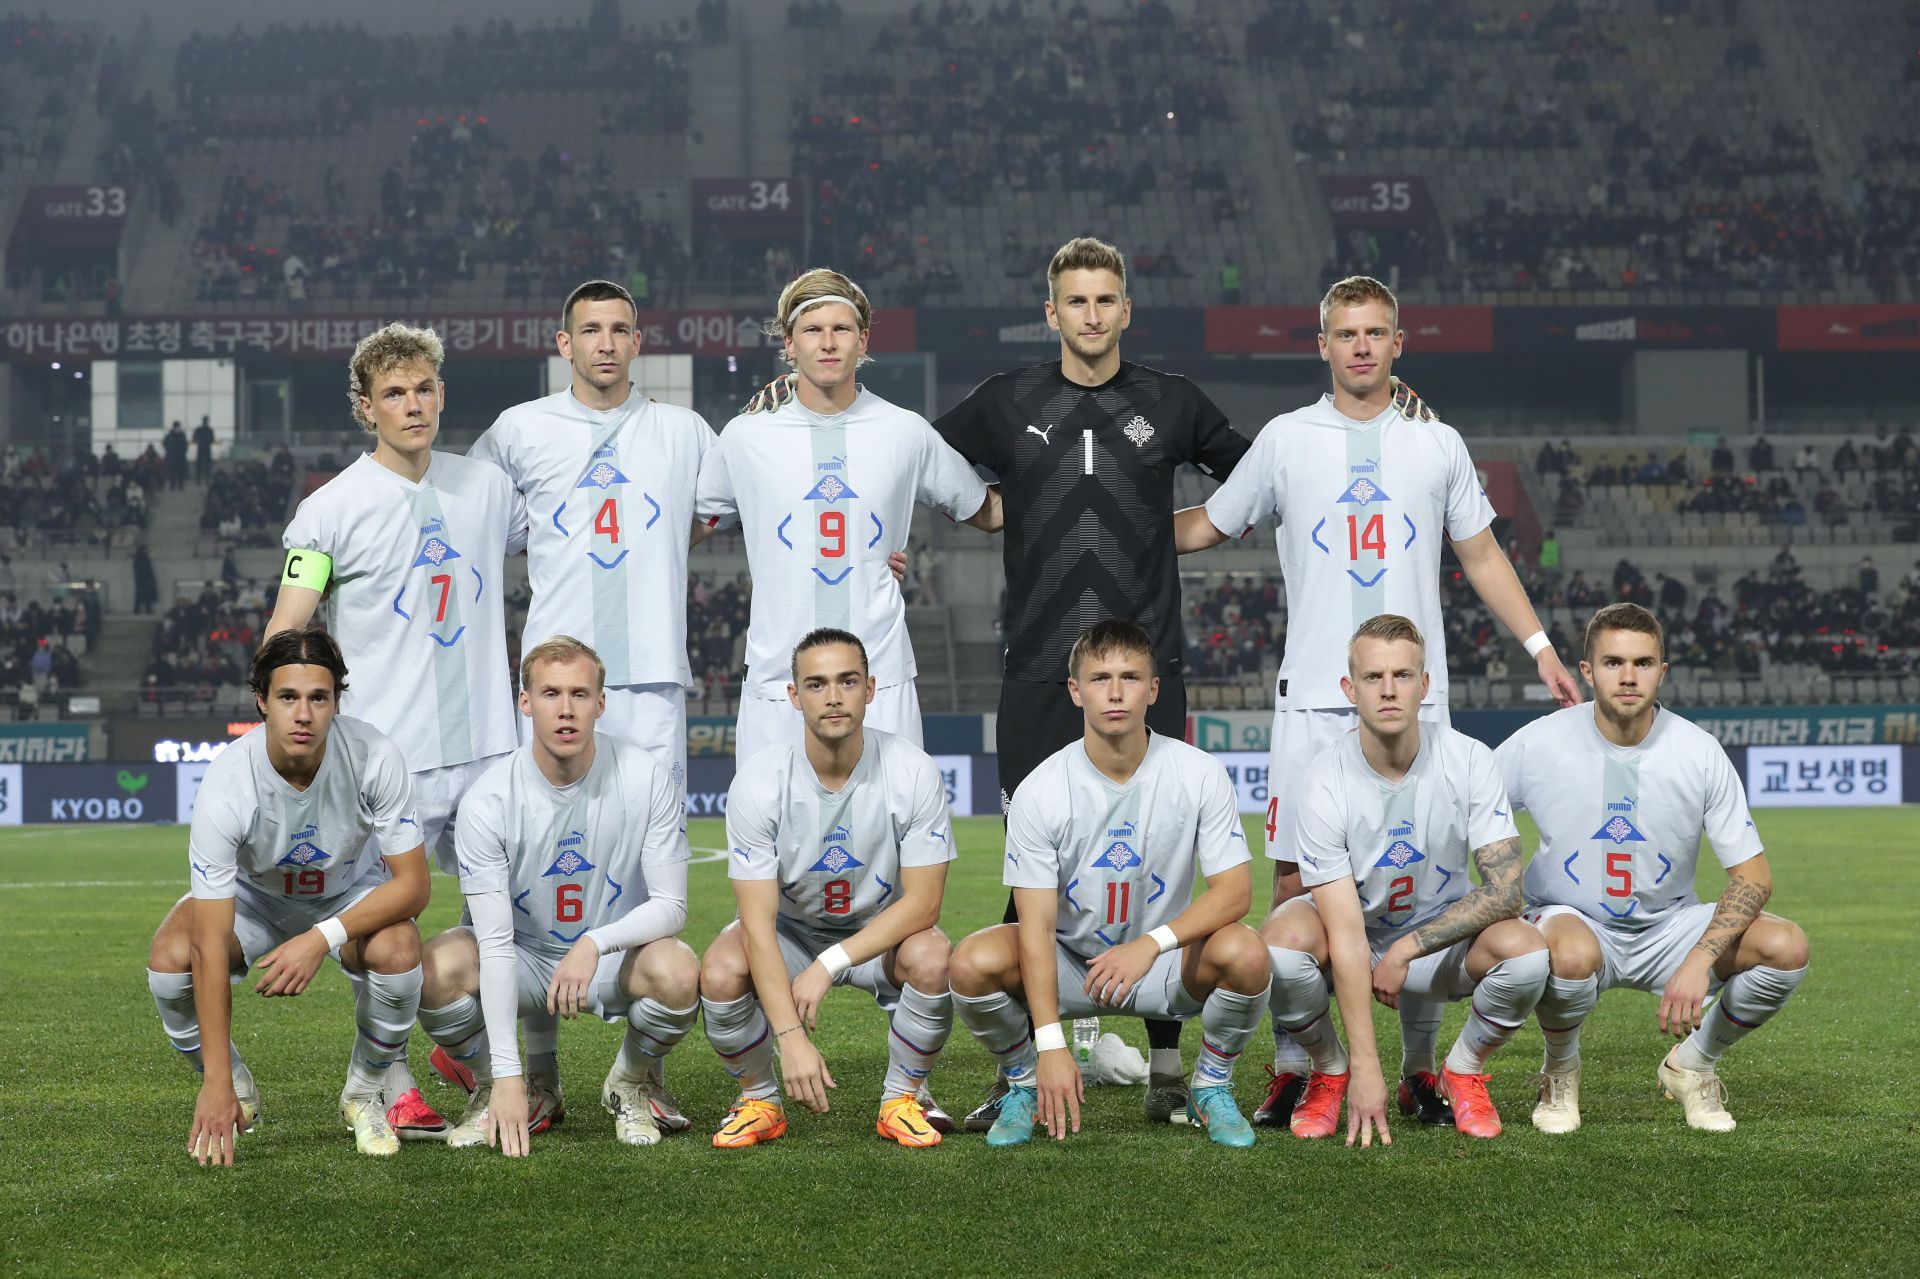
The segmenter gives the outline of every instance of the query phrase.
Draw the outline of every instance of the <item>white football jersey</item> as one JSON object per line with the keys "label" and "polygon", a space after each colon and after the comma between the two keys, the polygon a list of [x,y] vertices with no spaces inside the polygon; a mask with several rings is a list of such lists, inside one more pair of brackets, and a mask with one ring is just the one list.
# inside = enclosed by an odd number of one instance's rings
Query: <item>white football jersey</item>
{"label": "white football jersey", "polygon": [[870,727],[864,730],[864,750],[847,783],[836,793],[823,788],[801,745],[784,745],[760,751],[742,765],[730,787],[726,812],[730,879],[779,881],[779,914],[817,929],[855,932],[898,898],[900,869],[945,864],[956,857],[943,778],[929,756],[907,740]]}
{"label": "white football jersey", "polygon": [[1309,888],[1350,876],[1357,884],[1369,939],[1388,942],[1409,927],[1430,920],[1471,891],[1468,873],[1471,851],[1518,834],[1493,754],[1485,745],[1455,730],[1422,724],[1420,749],[1410,770],[1396,783],[1377,774],[1364,758],[1360,732],[1347,733],[1313,760],[1305,775],[1300,802],[1297,848],[1302,883]]}
{"label": "white football jersey", "polygon": [[1603,924],[1635,929],[1697,901],[1694,878],[1703,831],[1722,866],[1729,869],[1764,851],[1738,775],[1721,744],[1705,731],[1665,708],[1657,709],[1647,737],[1637,747],[1616,747],[1600,734],[1591,702],[1540,717],[1515,732],[1495,752],[1510,799],[1533,815],[1541,837],[1523,880],[1529,904],[1564,904]]}
{"label": "white football jersey", "polygon": [[682,801],[667,772],[648,751],[623,739],[597,734],[594,760],[585,777],[563,789],[550,784],[534,762],[531,744],[491,767],[464,797],[457,820],[456,851],[462,894],[505,892],[512,901],[515,945],[559,959],[586,932],[612,923],[649,899],[647,869],[690,860]]}
{"label": "white football jersey", "polygon": [[1278,678],[1277,710],[1343,708],[1349,704],[1340,688],[1349,640],[1359,624],[1378,614],[1396,613],[1412,619],[1425,637],[1430,684],[1426,702],[1446,703],[1448,683],[1439,577],[1443,537],[1462,540],[1488,528],[1495,516],[1461,436],[1442,422],[1408,422],[1390,408],[1368,422],[1353,421],[1336,410],[1329,395],[1310,405],[1272,419],[1256,437],[1250,450],[1206,504],[1209,519],[1221,531],[1238,537],[1264,518],[1278,521],[1278,553],[1287,589],[1287,638]]}
{"label": "white football jersey", "polygon": [[634,394],[611,411],[592,410],[564,391],[506,409],[468,454],[503,468],[525,500],[531,603],[523,634],[523,651],[557,635],[569,635],[592,646],[607,666],[607,684],[691,683],[686,638],[688,543],[701,462],[716,441],[713,431],[699,414]]}
{"label": "white football jersey", "polygon": [[1196,872],[1209,877],[1250,861],[1230,778],[1217,759],[1185,743],[1154,733],[1140,766],[1126,785],[1118,785],[1094,768],[1080,740],[1047,757],[1017,788],[1008,815],[1003,881],[1009,888],[1047,888],[1061,895],[1055,937],[1084,960],[1172,921],[1190,904]]}
{"label": "white football jersey", "polygon": [[805,634],[819,627],[837,627],[859,636],[868,650],[870,672],[883,687],[904,683],[916,674],[901,592],[886,563],[891,552],[906,548],[914,503],[922,503],[961,521],[974,515],[986,499],[986,487],[964,459],[918,414],[897,407],[862,388],[848,411],[831,417],[815,414],[793,399],[776,411],[734,417],[700,472],[698,511],[702,519],[742,526],[753,585],[747,651],[747,695],[780,698],[789,680],[792,649]]}
{"label": "white football jersey", "polygon": [[190,893],[199,899],[249,898],[270,917],[280,917],[279,903],[295,903],[324,917],[335,913],[363,889],[391,877],[383,860],[422,847],[421,827],[413,805],[407,765],[393,743],[370,724],[344,715],[334,716],[320,768],[306,790],[296,790],[273,767],[267,754],[267,728],[257,726],[219,755],[207,768],[195,803],[190,830]]}
{"label": "white football jersey", "polygon": [[502,577],[509,530],[522,519],[519,499],[505,473],[488,463],[436,452],[422,481],[415,485],[364,454],[300,504],[282,539],[286,549],[316,549],[332,558],[330,629],[350,670],[341,708],[367,720],[392,738],[412,771],[423,772],[512,751],[518,739],[506,643]]}

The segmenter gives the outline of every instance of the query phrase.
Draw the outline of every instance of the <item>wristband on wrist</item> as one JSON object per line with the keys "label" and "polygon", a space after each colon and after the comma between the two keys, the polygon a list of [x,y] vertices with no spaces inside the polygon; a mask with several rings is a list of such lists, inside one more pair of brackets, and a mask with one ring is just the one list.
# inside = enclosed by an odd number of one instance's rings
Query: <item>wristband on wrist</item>
{"label": "wristband on wrist", "polygon": [[1523,641],[1523,646],[1529,658],[1537,658],[1542,651],[1551,647],[1551,641],[1544,631],[1537,631]]}
{"label": "wristband on wrist", "polygon": [[323,936],[330,950],[338,949],[348,941],[348,930],[338,917],[331,917],[318,922],[315,927]]}
{"label": "wristband on wrist", "polygon": [[1162,925],[1150,931],[1148,936],[1158,944],[1160,954],[1164,955],[1170,951],[1178,948],[1180,943],[1174,930],[1168,925]]}
{"label": "wristband on wrist", "polygon": [[842,944],[836,943],[816,956],[816,962],[820,963],[831,979],[836,980],[853,965]]}
{"label": "wristband on wrist", "polygon": [[1034,1028],[1033,1034],[1036,1050],[1041,1052],[1058,1049],[1064,1050],[1067,1046],[1064,1032],[1060,1023],[1056,1022]]}

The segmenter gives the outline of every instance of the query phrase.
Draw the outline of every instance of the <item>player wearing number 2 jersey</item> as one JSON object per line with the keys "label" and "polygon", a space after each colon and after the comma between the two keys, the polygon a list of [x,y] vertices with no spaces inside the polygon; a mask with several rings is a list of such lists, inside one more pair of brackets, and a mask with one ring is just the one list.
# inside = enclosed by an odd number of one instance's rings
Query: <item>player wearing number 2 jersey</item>
{"label": "player wearing number 2 jersey", "polygon": [[[1531,811],[1541,840],[1525,874],[1528,919],[1538,924],[1550,945],[1553,976],[1536,1012],[1547,1045],[1533,1122],[1543,1132],[1563,1133],[1579,1127],[1580,1026],[1603,990],[1620,985],[1659,994],[1659,1028],[1683,1040],[1661,1062],[1656,1076],[1669,1095],[1681,1101],[1690,1128],[1732,1130],[1716,1065],[1727,1049],[1777,1012],[1805,977],[1809,943],[1799,926],[1761,910],[1771,896],[1771,873],[1737,773],[1717,740],[1656,702],[1666,668],[1660,622],[1638,605],[1621,603],[1598,610],[1587,628],[1581,672],[1594,689],[1595,702],[1537,719],[1508,738],[1495,753],[1513,803]],[[1716,904],[1697,902],[1695,869],[1703,834],[1729,878]],[[1720,997],[1702,1011],[1707,994],[1717,985]]]}
{"label": "player wearing number 2 jersey", "polygon": [[[1269,765],[1270,779],[1298,778],[1317,755],[1354,727],[1355,711],[1341,692],[1349,634],[1369,617],[1389,613],[1409,617],[1427,639],[1428,688],[1418,716],[1434,730],[1447,727],[1447,668],[1439,586],[1443,538],[1451,542],[1469,581],[1496,617],[1537,656],[1540,677],[1563,705],[1578,701],[1577,688],[1547,641],[1525,592],[1490,528],[1495,517],[1461,436],[1416,401],[1397,395],[1391,368],[1403,345],[1397,302],[1384,285],[1364,276],[1334,284],[1321,303],[1320,354],[1331,370],[1332,392],[1310,406],[1273,418],[1258,435],[1249,454],[1203,507],[1188,508],[1175,518],[1182,553],[1209,548],[1273,518],[1286,590],[1288,630],[1277,686]],[[1412,997],[1400,1005],[1403,1036],[1401,1108],[1432,1124],[1451,1121],[1433,1095],[1441,1005]],[[1276,783],[1269,794],[1266,855],[1275,862],[1273,907],[1303,892],[1293,840],[1298,818],[1298,788]],[[1276,1018],[1274,1076],[1255,1123],[1283,1127],[1305,1072],[1305,1055],[1288,1041]]]}
{"label": "player wearing number 2 jersey", "polygon": [[832,1078],[812,1039],[820,1001],[832,985],[847,984],[871,993],[890,1016],[888,1063],[877,1127],[880,1135],[910,1148],[937,1145],[946,1126],[927,1093],[927,1077],[952,1028],[947,972],[950,943],[937,927],[948,864],[955,856],[949,809],[941,777],[930,758],[911,742],[863,723],[876,689],[863,644],[850,631],[822,628],[803,637],[791,657],[789,694],[805,721],[801,745],[773,744],[742,763],[730,790],[727,810],[728,866],[740,914],[709,948],[702,966],[701,989],[708,1035],[741,1093],[713,1140],[716,1147],[737,1148],[777,1139],[787,1125],[773,1071],[774,1048],[779,1045],[786,1087],[806,1108],[824,1114]]}
{"label": "player wearing number 2 jersey", "polygon": [[736,757],[743,762],[770,745],[800,743],[803,718],[785,694],[790,656],[800,637],[821,626],[858,634],[870,654],[877,691],[870,718],[875,727],[920,744],[921,726],[903,596],[888,567],[888,556],[906,545],[916,502],[990,531],[998,527],[999,505],[967,463],[919,415],[890,404],[858,385],[855,374],[865,355],[872,309],[860,287],[838,272],[815,268],[787,285],[768,330],[784,342],[784,358],[795,367],[792,399],[770,411],[743,413],[728,424],[701,471],[697,512],[712,524],[741,524],[753,583],[744,684],[736,733]]}

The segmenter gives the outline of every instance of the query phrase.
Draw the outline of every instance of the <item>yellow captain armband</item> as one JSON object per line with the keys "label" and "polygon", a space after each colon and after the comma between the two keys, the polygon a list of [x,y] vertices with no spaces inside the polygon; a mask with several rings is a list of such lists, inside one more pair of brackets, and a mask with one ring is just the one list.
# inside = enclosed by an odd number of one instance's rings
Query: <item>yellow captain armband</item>
{"label": "yellow captain armband", "polygon": [[330,578],[333,561],[328,555],[308,548],[290,548],[287,553],[280,585],[323,591]]}

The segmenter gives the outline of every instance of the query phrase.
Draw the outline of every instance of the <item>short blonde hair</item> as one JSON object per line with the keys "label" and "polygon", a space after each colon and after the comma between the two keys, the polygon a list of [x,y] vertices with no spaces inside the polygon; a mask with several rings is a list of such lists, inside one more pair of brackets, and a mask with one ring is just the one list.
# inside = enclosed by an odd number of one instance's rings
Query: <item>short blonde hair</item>
{"label": "short blonde hair", "polygon": [[[791,337],[797,310],[828,299],[846,299],[851,301],[857,314],[857,324],[863,334],[871,330],[872,308],[865,292],[846,275],[827,268],[812,268],[797,277],[782,290],[776,305],[776,314],[762,327],[767,336],[782,342]],[[862,366],[872,361],[872,357],[863,354],[859,362]],[[790,365],[794,362],[783,350],[780,357]]]}
{"label": "short blonde hair", "polygon": [[400,322],[392,322],[361,339],[351,356],[349,398],[354,421],[368,434],[376,433],[372,417],[361,405],[361,399],[371,399],[370,390],[376,377],[398,367],[419,363],[430,364],[437,378],[444,361],[444,344],[433,330],[413,327]]}
{"label": "short blonde hair", "polygon": [[1082,631],[1071,648],[1068,659],[1069,673],[1077,680],[1082,664],[1091,659],[1125,654],[1144,656],[1149,675],[1157,675],[1157,661],[1152,638],[1145,629],[1135,622],[1124,619],[1106,619]]}
{"label": "short blonde hair", "polygon": [[1651,611],[1636,603],[1622,601],[1609,604],[1599,609],[1590,620],[1584,635],[1583,656],[1590,664],[1594,659],[1598,636],[1608,631],[1623,631],[1649,635],[1653,637],[1662,660],[1664,661],[1664,627]]}
{"label": "short blonde hair", "polygon": [[1063,273],[1073,270],[1108,270],[1119,279],[1123,299],[1126,293],[1127,270],[1124,257],[1116,246],[1093,237],[1078,237],[1065,243],[1053,256],[1047,270],[1048,297],[1056,300],[1058,279]]}
{"label": "short blonde hair", "polygon": [[1390,289],[1379,280],[1366,276],[1351,276],[1337,282],[1329,288],[1320,305],[1320,326],[1323,333],[1329,330],[1331,313],[1335,307],[1355,306],[1373,302],[1384,303],[1392,316],[1391,325],[1395,330],[1399,328],[1397,299]]}
{"label": "short blonde hair", "polygon": [[521,685],[523,692],[531,687],[531,671],[539,664],[549,662],[567,662],[582,658],[590,659],[596,670],[595,690],[605,688],[605,664],[592,647],[570,636],[562,635],[552,637],[536,645],[524,654],[520,669]]}
{"label": "short blonde hair", "polygon": [[1381,614],[1368,619],[1359,626],[1350,638],[1348,650],[1348,664],[1351,672],[1354,650],[1362,639],[1370,639],[1389,643],[1400,642],[1410,642],[1420,649],[1423,657],[1425,653],[1425,641],[1417,626],[1405,616],[1393,614]]}

